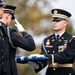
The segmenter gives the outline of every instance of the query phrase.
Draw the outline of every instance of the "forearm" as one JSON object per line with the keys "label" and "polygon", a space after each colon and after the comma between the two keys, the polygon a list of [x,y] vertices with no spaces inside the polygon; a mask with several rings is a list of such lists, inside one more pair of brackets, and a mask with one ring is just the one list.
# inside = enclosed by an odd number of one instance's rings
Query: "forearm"
{"label": "forearm", "polygon": [[11,30],[11,39],[13,43],[14,46],[23,48],[24,49],[28,51],[31,51],[35,49],[35,43],[31,35],[30,35],[26,32],[21,33],[24,35],[22,36],[20,36],[15,30]]}

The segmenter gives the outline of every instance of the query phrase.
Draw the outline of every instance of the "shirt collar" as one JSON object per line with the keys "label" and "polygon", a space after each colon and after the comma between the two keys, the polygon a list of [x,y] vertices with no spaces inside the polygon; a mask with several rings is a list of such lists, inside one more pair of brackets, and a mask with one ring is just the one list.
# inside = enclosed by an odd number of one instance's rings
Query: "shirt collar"
{"label": "shirt collar", "polygon": [[64,33],[66,31],[63,31],[63,32],[59,34],[55,33],[55,37],[58,35],[61,37]]}

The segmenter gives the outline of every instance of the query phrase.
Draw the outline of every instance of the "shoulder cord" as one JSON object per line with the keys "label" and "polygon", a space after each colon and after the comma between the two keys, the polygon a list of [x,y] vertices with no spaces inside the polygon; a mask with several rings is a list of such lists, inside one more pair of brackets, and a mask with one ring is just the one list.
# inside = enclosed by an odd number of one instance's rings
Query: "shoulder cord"
{"label": "shoulder cord", "polygon": [[44,40],[42,44],[43,46],[43,48],[46,54],[48,54],[46,49],[44,45]]}
{"label": "shoulder cord", "polygon": [[13,48],[15,48],[17,47],[14,47],[11,39],[10,34],[9,27],[7,27],[7,33],[9,40],[10,43]]}

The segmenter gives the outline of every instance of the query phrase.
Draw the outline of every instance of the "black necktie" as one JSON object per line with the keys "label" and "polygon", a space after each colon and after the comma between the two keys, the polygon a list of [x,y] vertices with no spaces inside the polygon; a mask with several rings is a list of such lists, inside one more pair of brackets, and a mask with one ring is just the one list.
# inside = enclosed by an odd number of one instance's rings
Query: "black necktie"
{"label": "black necktie", "polygon": [[57,34],[56,39],[59,39],[59,35],[58,36]]}

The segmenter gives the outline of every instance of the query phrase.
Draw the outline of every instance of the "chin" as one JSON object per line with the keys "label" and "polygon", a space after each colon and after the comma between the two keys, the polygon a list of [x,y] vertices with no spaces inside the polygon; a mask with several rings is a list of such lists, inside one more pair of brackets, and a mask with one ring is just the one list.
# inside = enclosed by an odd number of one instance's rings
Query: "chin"
{"label": "chin", "polygon": [[54,29],[52,30],[57,31],[59,29]]}

